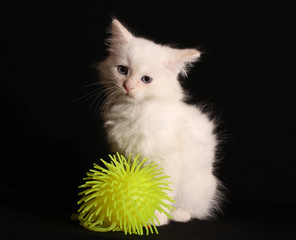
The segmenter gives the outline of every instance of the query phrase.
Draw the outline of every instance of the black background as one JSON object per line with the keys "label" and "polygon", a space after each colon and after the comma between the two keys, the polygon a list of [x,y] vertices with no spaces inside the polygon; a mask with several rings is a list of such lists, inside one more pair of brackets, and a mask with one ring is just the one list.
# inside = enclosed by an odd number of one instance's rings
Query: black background
{"label": "black background", "polygon": [[[276,212],[289,222],[289,213],[294,209],[296,184],[294,142],[295,132],[294,101],[295,62],[294,58],[295,12],[293,1],[261,1],[204,1],[160,4],[145,1],[132,4],[125,2],[78,1],[54,3],[50,1],[25,1],[2,7],[1,34],[1,55],[3,59],[0,96],[1,116],[1,151],[0,180],[3,222],[9,231],[17,225],[25,232],[22,236],[35,236],[23,222],[35,223],[35,215],[46,222],[55,223],[56,219],[68,221],[69,215],[76,210],[77,188],[86,172],[98,158],[107,156],[108,150],[102,130],[102,123],[96,113],[91,99],[85,102],[76,100],[95,89],[85,86],[98,80],[94,65],[106,56],[104,41],[108,36],[106,31],[114,15],[135,33],[163,44],[175,43],[177,47],[199,47],[206,53],[190,72],[188,79],[182,80],[183,85],[191,94],[193,102],[208,103],[212,112],[220,121],[218,129],[223,138],[217,174],[228,190],[227,195],[226,213],[236,211],[238,215],[251,206],[270,206],[265,213]],[[52,224],[59,236],[70,237],[67,233],[61,234],[58,224]],[[286,210],[276,211],[273,204],[289,206]],[[75,223],[68,222],[71,234],[75,234]]]}

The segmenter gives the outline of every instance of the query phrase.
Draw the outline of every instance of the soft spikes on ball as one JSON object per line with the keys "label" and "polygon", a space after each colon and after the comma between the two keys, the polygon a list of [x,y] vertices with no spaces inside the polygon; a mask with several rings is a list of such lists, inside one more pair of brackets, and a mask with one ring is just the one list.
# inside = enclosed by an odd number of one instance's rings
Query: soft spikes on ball
{"label": "soft spikes on ball", "polygon": [[104,232],[109,231],[122,231],[126,234],[138,234],[143,235],[143,229],[145,228],[146,234],[158,232],[155,223],[159,221],[155,215],[155,210],[165,214],[168,218],[172,218],[169,214],[174,208],[167,203],[175,201],[164,191],[171,190],[169,187],[168,176],[164,176],[163,171],[154,162],[143,167],[143,165],[147,160],[139,161],[139,155],[131,162],[131,157],[127,160],[121,155],[117,153],[116,155],[109,155],[112,163],[108,163],[101,159],[106,169],[94,163],[94,168],[87,173],[86,182],[79,188],[89,188],[78,194],[83,196],[77,204],[81,204],[78,217],[81,225],[85,228],[94,231]]}

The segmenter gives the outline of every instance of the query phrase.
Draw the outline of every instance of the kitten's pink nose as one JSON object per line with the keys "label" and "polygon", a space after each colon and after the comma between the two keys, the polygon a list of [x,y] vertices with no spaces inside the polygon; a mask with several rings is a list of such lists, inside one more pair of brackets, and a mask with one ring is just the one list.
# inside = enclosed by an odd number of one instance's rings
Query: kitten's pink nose
{"label": "kitten's pink nose", "polygon": [[125,84],[124,83],[124,87],[127,92],[130,92],[132,90],[131,87],[130,87]]}
{"label": "kitten's pink nose", "polygon": [[134,89],[134,88],[129,81],[125,81],[123,84],[124,89],[128,92],[129,92]]}

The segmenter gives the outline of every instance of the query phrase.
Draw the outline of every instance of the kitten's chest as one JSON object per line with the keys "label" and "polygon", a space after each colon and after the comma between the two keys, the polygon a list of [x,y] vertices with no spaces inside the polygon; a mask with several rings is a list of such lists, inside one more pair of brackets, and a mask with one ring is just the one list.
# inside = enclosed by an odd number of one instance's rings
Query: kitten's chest
{"label": "kitten's chest", "polygon": [[126,154],[133,153],[140,153],[147,156],[151,154],[151,152],[157,152],[159,148],[160,144],[164,144],[165,138],[170,135],[172,126],[169,114],[166,109],[158,108],[151,106],[138,106],[130,107],[116,106],[111,111],[105,124],[109,141],[114,151],[120,151]]}

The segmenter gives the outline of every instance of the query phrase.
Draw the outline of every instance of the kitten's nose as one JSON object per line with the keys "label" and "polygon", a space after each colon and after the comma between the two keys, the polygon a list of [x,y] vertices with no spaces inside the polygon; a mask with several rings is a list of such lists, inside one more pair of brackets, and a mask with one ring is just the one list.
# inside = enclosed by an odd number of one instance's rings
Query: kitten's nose
{"label": "kitten's nose", "polygon": [[131,90],[131,87],[127,86],[129,85],[124,84],[124,89],[128,92],[132,91]]}
{"label": "kitten's nose", "polygon": [[129,81],[125,81],[123,84],[124,89],[128,92],[129,92],[135,88],[130,84],[130,82]]}

